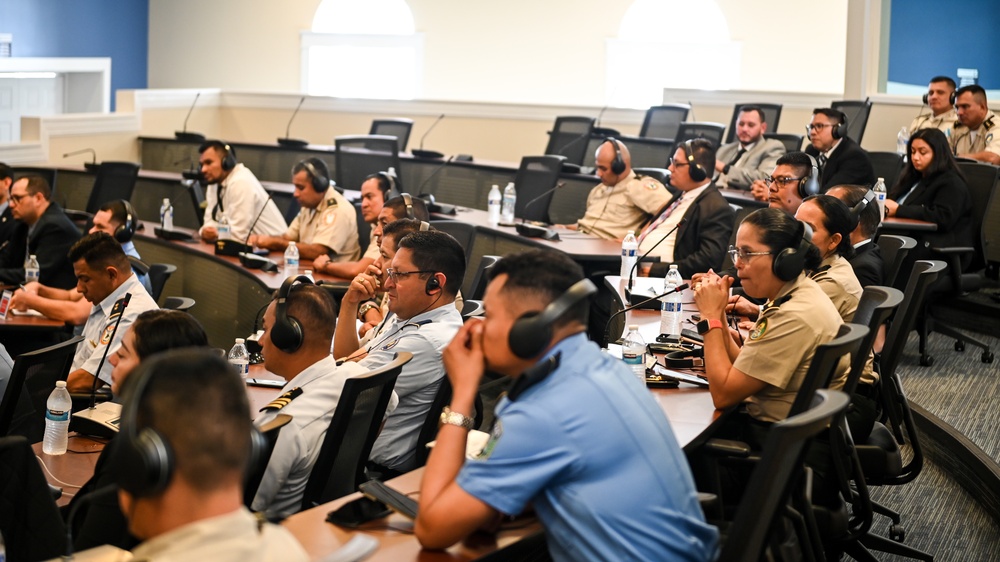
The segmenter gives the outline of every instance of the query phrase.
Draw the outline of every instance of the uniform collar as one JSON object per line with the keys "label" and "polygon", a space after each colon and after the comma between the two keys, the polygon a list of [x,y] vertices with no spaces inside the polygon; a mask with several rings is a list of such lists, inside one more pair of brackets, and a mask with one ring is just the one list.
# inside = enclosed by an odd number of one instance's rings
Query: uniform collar
{"label": "uniform collar", "polygon": [[298,387],[304,387],[318,379],[331,374],[337,370],[337,365],[332,356],[328,355],[314,363],[296,375],[290,380],[288,380],[282,389],[282,392]]}
{"label": "uniform collar", "polygon": [[94,306],[94,311],[99,308],[102,310],[105,316],[110,316],[113,307],[116,302],[127,293],[132,293],[138,288],[144,290],[139,283],[135,274],[131,270],[127,270],[129,275],[127,279],[107,297],[98,304]]}

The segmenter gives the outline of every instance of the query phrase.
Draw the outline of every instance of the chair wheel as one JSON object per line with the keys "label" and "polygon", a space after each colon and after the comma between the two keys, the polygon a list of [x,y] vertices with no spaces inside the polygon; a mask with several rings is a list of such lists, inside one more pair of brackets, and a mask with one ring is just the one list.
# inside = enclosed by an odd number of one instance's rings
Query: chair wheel
{"label": "chair wheel", "polygon": [[902,525],[894,524],[890,526],[889,533],[889,538],[896,542],[903,543],[905,539],[905,529]]}
{"label": "chair wheel", "polygon": [[920,365],[925,367],[932,366],[934,361],[933,357],[926,354],[922,354],[919,360]]}
{"label": "chair wheel", "polygon": [[993,363],[994,359],[994,354],[988,351],[984,351],[981,356],[981,361],[984,363]]}
{"label": "chair wheel", "polygon": [[955,351],[960,352],[964,352],[966,346],[965,345],[964,341],[960,340],[956,340],[954,344],[954,347]]}

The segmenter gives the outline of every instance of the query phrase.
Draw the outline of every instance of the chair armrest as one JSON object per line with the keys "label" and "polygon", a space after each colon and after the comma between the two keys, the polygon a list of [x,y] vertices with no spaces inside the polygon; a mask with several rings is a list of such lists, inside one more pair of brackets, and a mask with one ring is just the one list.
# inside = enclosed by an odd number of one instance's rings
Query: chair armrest
{"label": "chair armrest", "polygon": [[934,252],[944,255],[957,255],[973,253],[976,250],[972,247],[935,247],[933,246],[929,248]]}
{"label": "chair armrest", "polygon": [[64,209],[64,214],[68,216],[71,221],[75,222],[86,223],[93,219],[93,215],[85,211],[80,210]]}
{"label": "chair armrest", "polygon": [[715,456],[733,457],[745,459],[750,457],[751,450],[750,446],[743,442],[732,440],[713,438],[707,441],[702,450]]}

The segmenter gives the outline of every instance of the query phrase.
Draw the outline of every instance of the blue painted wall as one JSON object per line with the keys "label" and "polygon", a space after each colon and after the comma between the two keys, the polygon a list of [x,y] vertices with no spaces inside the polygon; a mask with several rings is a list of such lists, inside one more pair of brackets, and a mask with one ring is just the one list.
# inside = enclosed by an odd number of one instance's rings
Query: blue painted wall
{"label": "blue painted wall", "polygon": [[114,110],[114,92],[118,89],[147,88],[149,9],[148,0],[0,0],[0,32],[13,34],[13,57],[110,57],[112,61],[111,88],[111,103]]}
{"label": "blue painted wall", "polygon": [[1000,20],[1000,3],[995,0],[951,0],[944,2],[937,0],[893,0],[891,6],[888,81],[926,85],[930,76],[945,75],[956,79],[956,68],[977,68],[979,72],[979,84],[987,89],[1000,89],[1000,35],[997,31],[997,24]]}

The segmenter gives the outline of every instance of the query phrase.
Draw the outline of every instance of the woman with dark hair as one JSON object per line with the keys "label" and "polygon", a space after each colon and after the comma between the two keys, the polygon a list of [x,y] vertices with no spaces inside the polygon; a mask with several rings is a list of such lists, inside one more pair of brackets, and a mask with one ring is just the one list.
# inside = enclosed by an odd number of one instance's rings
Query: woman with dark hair
{"label": "woman with dark hair", "polygon": [[[913,133],[908,143],[909,159],[904,170],[896,184],[889,193],[885,205],[885,216],[923,220],[936,223],[937,231],[922,233],[921,240],[933,246],[973,246],[973,236],[970,193],[964,177],[957,165],[944,134],[939,129],[922,129]],[[908,262],[929,257],[932,252],[922,244],[918,244],[908,255]],[[907,274],[901,277],[905,284],[909,269],[904,269]]]}
{"label": "woman with dark hair", "polygon": [[848,259],[853,255],[854,249],[850,241],[850,234],[856,226],[856,220],[847,206],[837,198],[827,195],[819,195],[806,198],[795,214],[795,218],[803,222],[812,229],[811,241],[819,250],[822,260],[819,266],[810,272],[810,277],[817,282],[836,307],[844,322],[848,322],[852,320],[863,290]]}
{"label": "woman with dark hair", "polygon": [[[138,316],[123,337],[121,346],[107,358],[114,367],[112,374],[112,391],[118,397],[123,382],[139,363],[160,352],[176,348],[208,346],[208,338],[201,324],[187,313],[173,310],[158,309],[145,312]],[[127,523],[118,504],[117,487],[107,460],[112,458],[117,441],[113,437],[106,445],[96,463],[93,477],[82,487],[67,507],[65,513],[72,513],[81,498],[90,494],[89,502],[73,518],[74,550],[80,550],[106,544],[128,550],[140,542],[127,531]]]}
{"label": "woman with dark hair", "polygon": [[[705,370],[714,404],[721,409],[745,403],[750,423],[734,424],[748,429],[765,430],[772,423],[786,418],[807,371],[816,347],[835,338],[842,320],[833,304],[816,282],[809,278],[805,272],[819,268],[822,259],[819,250],[810,241],[807,227],[780,209],[760,209],[747,216],[739,227],[735,245],[729,251],[746,295],[767,301],[742,348],[729,336],[725,317],[732,277],[720,277],[711,272],[700,277],[694,287],[694,299],[703,320],[698,327],[704,338]],[[758,446],[762,445],[763,432],[752,435],[738,435]],[[832,385],[839,388],[846,374],[846,364]]]}

